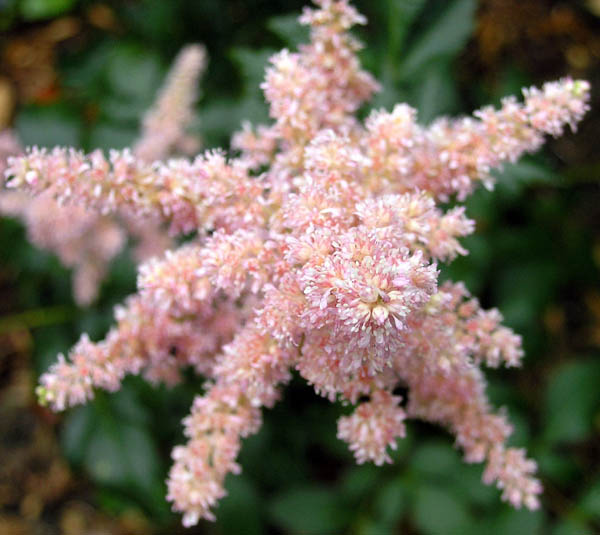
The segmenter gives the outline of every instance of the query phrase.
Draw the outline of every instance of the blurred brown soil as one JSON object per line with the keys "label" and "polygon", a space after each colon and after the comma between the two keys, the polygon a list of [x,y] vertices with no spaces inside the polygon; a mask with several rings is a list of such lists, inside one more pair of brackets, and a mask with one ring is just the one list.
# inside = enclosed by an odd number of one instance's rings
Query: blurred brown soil
{"label": "blurred brown soil", "polygon": [[61,455],[57,439],[56,426],[60,418],[38,405],[33,394],[35,379],[29,356],[32,340],[28,330],[17,330],[0,336],[0,535],[143,535],[152,532],[148,521],[138,513],[128,513],[116,518],[98,512],[93,505],[92,487],[78,475],[74,475]]}

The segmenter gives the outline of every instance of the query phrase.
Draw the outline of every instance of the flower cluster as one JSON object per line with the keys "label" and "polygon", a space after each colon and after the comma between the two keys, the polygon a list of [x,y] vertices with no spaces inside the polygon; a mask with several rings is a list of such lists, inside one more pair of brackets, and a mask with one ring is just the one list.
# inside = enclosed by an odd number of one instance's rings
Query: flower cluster
{"label": "flower cluster", "polygon": [[[273,121],[271,125],[246,126],[232,140],[240,155],[228,160],[223,152],[207,152],[194,158],[151,162],[131,151],[84,154],[73,149],[31,150],[8,161],[7,185],[41,195],[49,191],[62,202],[109,215],[125,210],[134,217],[162,221],[174,235],[196,231],[192,242],[140,266],[137,292],[116,313],[117,324],[99,344],[84,338],[41,378],[40,400],[59,410],[91,398],[94,388],[117,389],[125,373],[141,373],[151,380],[176,381],[180,367],[191,366],[208,379],[184,423],[188,443],[174,449],[167,495],[187,526],[215,516],[211,509],[223,495],[225,474],[240,472],[236,459],[242,439],[260,428],[261,408],[273,406],[294,369],[324,397],[356,405],[353,414],[340,417],[337,436],[348,443],[358,462],[389,463],[388,447],[394,448],[411,417],[437,423],[452,431],[468,462],[486,462],[484,482],[495,483],[512,505],[536,508],[541,487],[534,475],[536,464],[506,442],[512,430],[503,411],[495,410],[487,400],[482,366],[519,366],[522,355],[520,338],[502,324],[498,310],[483,310],[461,283],[439,283],[439,264],[466,253],[459,240],[475,228],[462,207],[444,209],[440,203],[452,197],[463,199],[481,182],[491,186],[490,170],[540,147],[546,134],[560,135],[566,125],[575,126],[587,109],[589,84],[567,79],[524,91],[524,101],[507,97],[499,109],[483,108],[470,118],[437,120],[426,128],[418,124],[415,110],[406,105],[372,112],[363,124],[354,115],[379,86],[360,66],[355,53],[360,46],[347,30],[366,21],[346,0],[316,0],[317,9],[306,9],[300,20],[311,27],[311,41],[297,52],[283,51],[272,58],[263,87]],[[150,113],[145,124],[151,131],[165,116]],[[170,144],[181,138],[174,129],[164,136]],[[406,390],[405,400],[393,393],[398,386]]]}
{"label": "flower cluster", "polygon": [[[161,221],[149,218],[139,219],[124,207],[114,214],[110,215],[88,210],[84,206],[61,203],[53,187],[49,188],[34,199],[21,192],[0,191],[0,213],[20,218],[26,226],[29,239],[33,243],[56,254],[64,265],[73,269],[73,291],[76,302],[81,305],[89,305],[97,296],[100,284],[105,276],[111,261],[124,247],[129,235],[136,241],[135,257],[139,261],[158,255],[173,245],[173,241],[161,227]],[[137,159],[149,162],[161,159],[173,153],[192,153],[198,148],[198,141],[186,133],[196,95],[196,85],[205,65],[205,53],[203,47],[190,44],[179,53],[156,102],[143,121],[142,133],[133,150]],[[17,139],[11,131],[0,132],[0,172],[4,171],[6,158],[23,152]]]}

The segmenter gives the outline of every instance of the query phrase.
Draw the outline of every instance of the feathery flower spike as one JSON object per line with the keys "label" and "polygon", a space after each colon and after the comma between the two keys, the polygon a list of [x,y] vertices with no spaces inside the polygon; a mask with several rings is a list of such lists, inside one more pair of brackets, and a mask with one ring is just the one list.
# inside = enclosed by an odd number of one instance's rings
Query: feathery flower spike
{"label": "feathery flower spike", "polygon": [[[177,381],[179,368],[190,365],[207,379],[205,392],[198,395],[184,424],[187,443],[174,449],[167,496],[187,526],[216,518],[213,509],[225,494],[225,475],[242,470],[236,461],[242,439],[260,429],[262,408],[273,406],[294,369],[323,397],[357,405],[352,414],[339,418],[337,436],[348,443],[358,462],[384,463],[414,417],[439,424],[452,432],[467,462],[485,462],[484,483],[498,485],[503,499],[516,507],[538,508],[541,485],[535,477],[536,464],[522,450],[506,446],[512,430],[505,413],[490,406],[482,366],[519,366],[523,355],[520,337],[502,325],[498,310],[483,310],[461,283],[439,283],[439,265],[467,252],[459,240],[475,230],[463,207],[446,210],[439,203],[450,198],[464,199],[481,183],[491,188],[490,171],[542,146],[545,135],[561,135],[568,124],[573,130],[588,108],[589,83],[567,79],[524,90],[524,100],[505,98],[499,109],[483,108],[467,119],[439,119],[426,128],[417,122],[416,111],[405,104],[372,112],[363,124],[354,114],[378,88],[377,82],[361,68],[355,53],[361,45],[347,31],[366,20],[345,0],[315,0],[316,9],[305,9],[300,21],[310,26],[311,41],[294,52],[284,50],[272,58],[262,85],[273,121],[272,125],[244,126],[231,143],[240,156],[228,159],[218,150],[193,158],[153,162],[131,151],[86,154],[70,149],[31,149],[8,160],[7,185],[41,195],[49,191],[61,201],[111,214],[126,210],[134,217],[151,217],[169,224],[172,234],[196,232],[192,242],[140,266],[137,293],[115,312],[116,324],[103,341],[94,343],[85,337],[40,379],[39,398],[57,410],[87,401],[97,388],[116,390],[126,374],[142,373],[151,381]],[[164,119],[161,110],[188,104],[188,95],[172,101],[164,95],[144,124],[149,131]],[[175,127],[167,145],[177,144],[181,131]],[[408,390],[405,400],[392,393],[399,386]],[[191,62],[199,70],[197,55]]]}

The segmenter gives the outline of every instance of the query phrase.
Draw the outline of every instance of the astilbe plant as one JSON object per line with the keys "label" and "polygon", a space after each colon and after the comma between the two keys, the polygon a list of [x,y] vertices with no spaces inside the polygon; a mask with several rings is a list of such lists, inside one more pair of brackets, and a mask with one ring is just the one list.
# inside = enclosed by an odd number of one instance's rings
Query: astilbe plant
{"label": "astilbe plant", "polygon": [[[173,246],[173,241],[163,229],[161,219],[152,220],[145,218],[142,222],[125,207],[110,213],[89,210],[78,204],[61,204],[56,200],[53,188],[49,188],[33,199],[23,192],[9,191],[0,191],[0,214],[17,217],[25,224],[30,241],[39,247],[55,253],[65,266],[73,268],[73,292],[75,300],[79,305],[89,305],[97,297],[100,284],[105,276],[111,261],[125,246],[129,235],[136,241],[134,256],[139,261],[150,258]],[[133,149],[134,156],[148,162],[164,158],[172,153],[197,153],[198,140],[186,133],[186,128],[192,116],[192,107],[196,100],[198,80],[206,64],[204,47],[198,45],[188,45],[178,55],[155,104],[144,118],[140,137]],[[0,133],[0,172],[4,171],[6,157],[22,153],[21,146],[13,131],[5,130]]]}
{"label": "astilbe plant", "polygon": [[[262,85],[274,123],[253,128],[247,125],[231,141],[239,155],[229,160],[223,151],[209,151],[194,158],[150,162],[138,152],[161,137],[130,150],[85,154],[73,149],[29,149],[24,156],[9,159],[7,185],[41,195],[49,189],[57,200],[109,215],[123,210],[143,221],[161,219],[174,236],[196,232],[194,240],[139,267],[138,292],[116,309],[116,324],[102,342],[93,343],[85,336],[40,379],[39,399],[59,411],[92,398],[94,387],[117,391],[125,374],[142,374],[151,381],[177,382],[180,369],[191,366],[206,379],[205,392],[198,395],[184,424],[187,443],[172,450],[174,462],[168,481],[168,498],[187,526],[214,517],[212,509],[225,494],[224,477],[241,469],[236,460],[242,439],[260,429],[262,407],[272,407],[294,369],[323,397],[357,405],[352,415],[339,418],[338,437],[348,442],[358,462],[386,463],[410,417],[440,424],[454,434],[467,462],[486,462],[483,480],[502,489],[502,498],[516,507],[538,508],[541,485],[534,475],[537,465],[523,451],[505,445],[512,429],[504,414],[488,403],[482,366],[519,366],[522,358],[521,339],[502,324],[498,310],[483,310],[461,283],[438,284],[438,264],[467,253],[459,241],[475,229],[462,206],[444,210],[439,203],[467,197],[479,184],[492,185],[490,170],[541,147],[545,134],[560,135],[567,124],[574,128],[587,109],[588,83],[566,79],[524,91],[524,101],[506,97],[499,108],[484,107],[470,118],[437,120],[428,127],[418,125],[415,110],[404,104],[371,113],[363,124],[354,114],[379,89],[376,81],[360,67],[356,54],[360,46],[347,30],[366,21],[346,0],[316,0],[317,9],[306,9],[300,20],[311,28],[311,41],[295,52],[284,50],[272,58]],[[399,385],[408,391],[405,400],[393,392]]]}

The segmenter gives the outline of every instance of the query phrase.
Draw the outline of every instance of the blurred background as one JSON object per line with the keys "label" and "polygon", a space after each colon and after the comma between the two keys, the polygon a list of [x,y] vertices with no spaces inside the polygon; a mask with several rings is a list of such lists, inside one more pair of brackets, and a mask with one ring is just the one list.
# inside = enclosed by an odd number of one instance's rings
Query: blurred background
{"label": "blurred background", "polygon": [[[135,289],[135,266],[128,251],[116,257],[96,303],[83,309],[74,305],[69,273],[54,256],[29,245],[20,221],[0,218],[0,535],[203,534],[218,535],[280,533],[377,535],[518,534],[582,535],[600,533],[600,87],[600,0],[355,0],[370,23],[356,32],[367,46],[360,54],[364,65],[384,84],[372,106],[389,107],[400,100],[415,105],[424,124],[441,114],[463,114],[528,86],[569,74],[592,82],[594,107],[576,133],[549,142],[543,151],[504,168],[494,192],[480,190],[468,201],[468,214],[477,220],[477,233],[464,241],[470,255],[442,268],[444,277],[465,281],[486,307],[499,307],[510,326],[523,336],[526,353],[523,370],[488,370],[490,398],[498,406],[505,406],[516,429],[511,443],[526,447],[537,461],[544,486],[543,509],[534,513],[513,510],[499,501],[499,491],[481,484],[481,466],[463,464],[449,434],[433,426],[412,422],[393,457],[396,463],[381,468],[355,465],[346,445],[336,439],[336,418],[342,408],[317,397],[308,386],[294,379],[278,407],[266,413],[263,431],[245,441],[240,459],[244,474],[227,479],[228,496],[217,508],[218,522],[183,531],[164,498],[171,446],[184,440],[180,423],[202,381],[191,376],[174,390],[153,387],[130,377],[117,395],[100,394],[87,406],[56,415],[37,405],[33,391],[38,376],[86,330],[94,340],[102,337],[112,322],[112,307]],[[151,103],[175,54],[187,42],[204,42],[211,57],[192,127],[207,147],[227,146],[230,134],[246,119],[265,122],[269,117],[259,88],[267,58],[275,51],[306,40],[306,31],[294,22],[304,2],[297,0],[0,0],[0,129],[13,126],[24,144],[111,148],[127,147],[138,135],[140,118]]]}

